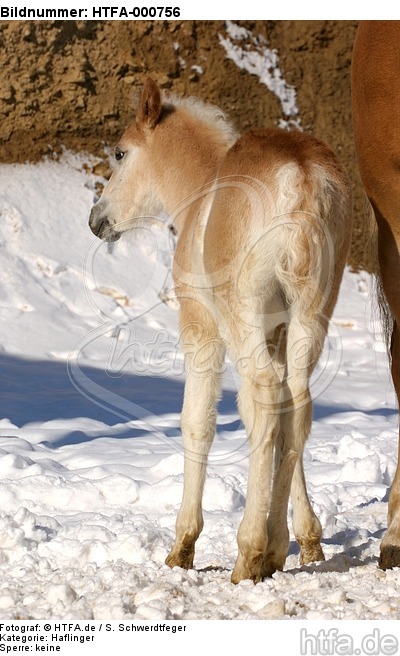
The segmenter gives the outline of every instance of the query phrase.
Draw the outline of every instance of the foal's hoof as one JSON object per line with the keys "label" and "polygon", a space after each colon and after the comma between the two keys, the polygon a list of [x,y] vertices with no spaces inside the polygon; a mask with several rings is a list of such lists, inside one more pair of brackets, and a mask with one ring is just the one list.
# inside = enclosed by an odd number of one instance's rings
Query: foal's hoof
{"label": "foal's hoof", "polygon": [[240,554],[238,557],[231,577],[231,581],[233,584],[237,584],[243,580],[252,580],[255,585],[257,583],[263,580],[262,563],[263,558],[262,554],[258,554],[256,557],[244,559]]}
{"label": "foal's hoof", "polygon": [[283,571],[283,569],[286,559],[286,554],[283,558],[279,558],[272,554],[268,554],[263,563],[262,572],[262,579],[267,578],[271,578],[275,572],[279,571]]}
{"label": "foal's hoof", "polygon": [[267,551],[263,558],[262,569],[262,578],[270,578],[276,571],[283,571],[287,556],[289,540],[289,532],[286,536],[281,538],[280,543],[273,537],[269,542],[267,547]]}
{"label": "foal's hoof", "polygon": [[252,571],[244,572],[239,572],[234,570],[231,576],[231,583],[235,584],[235,585],[242,581],[247,580],[251,580],[255,584],[263,580],[260,571],[256,572]]}
{"label": "foal's hoof", "polygon": [[168,566],[172,568],[178,566],[184,569],[192,569],[194,560],[194,548],[193,544],[183,544],[178,547],[174,546],[173,548],[167,557],[165,562]]}
{"label": "foal's hoof", "polygon": [[303,565],[315,562],[321,561],[325,561],[325,557],[318,538],[318,541],[313,540],[307,541],[302,541],[300,545],[300,564]]}
{"label": "foal's hoof", "polygon": [[382,570],[391,569],[395,567],[400,567],[400,546],[396,545],[392,545],[388,544],[381,547],[380,557],[379,562],[379,566]]}

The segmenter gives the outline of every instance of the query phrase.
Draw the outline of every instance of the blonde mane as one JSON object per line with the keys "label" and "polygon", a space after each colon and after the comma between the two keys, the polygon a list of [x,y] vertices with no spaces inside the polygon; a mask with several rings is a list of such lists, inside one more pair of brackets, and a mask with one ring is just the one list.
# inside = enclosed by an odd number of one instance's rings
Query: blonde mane
{"label": "blonde mane", "polygon": [[181,108],[187,111],[197,120],[205,124],[218,132],[228,147],[232,146],[240,136],[229,117],[218,107],[212,104],[204,102],[198,98],[193,96],[181,97],[164,91],[162,96],[163,106],[166,111],[173,111]]}

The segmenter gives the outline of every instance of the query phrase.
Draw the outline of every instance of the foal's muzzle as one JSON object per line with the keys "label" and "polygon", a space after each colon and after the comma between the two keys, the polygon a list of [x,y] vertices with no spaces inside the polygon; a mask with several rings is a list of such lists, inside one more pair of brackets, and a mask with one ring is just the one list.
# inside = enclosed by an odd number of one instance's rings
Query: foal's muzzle
{"label": "foal's muzzle", "polygon": [[111,225],[109,220],[100,203],[98,203],[92,207],[89,219],[89,227],[96,236],[105,241],[110,242],[116,241],[120,238],[121,234],[115,231]]}

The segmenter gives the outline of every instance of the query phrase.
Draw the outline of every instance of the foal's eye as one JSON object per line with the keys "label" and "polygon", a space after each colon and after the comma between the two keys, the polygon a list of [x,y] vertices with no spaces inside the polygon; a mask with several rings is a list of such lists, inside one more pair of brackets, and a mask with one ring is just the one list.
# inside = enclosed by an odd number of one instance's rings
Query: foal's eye
{"label": "foal's eye", "polygon": [[121,149],[117,148],[115,150],[115,159],[118,161],[122,159],[123,158],[125,153]]}

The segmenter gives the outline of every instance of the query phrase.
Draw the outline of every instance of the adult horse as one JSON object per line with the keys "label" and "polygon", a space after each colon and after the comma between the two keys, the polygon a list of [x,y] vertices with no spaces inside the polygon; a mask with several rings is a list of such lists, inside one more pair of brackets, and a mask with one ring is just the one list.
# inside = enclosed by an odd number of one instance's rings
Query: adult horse
{"label": "adult horse", "polygon": [[[390,340],[391,370],[397,397],[400,402],[400,163],[400,21],[363,21],[359,24],[354,45],[352,65],[352,101],[354,134],[361,178],[374,212],[378,228],[378,250],[380,277],[385,297],[387,324]],[[400,565],[400,472],[399,461],[390,494],[388,512],[388,527],[381,544],[380,567],[384,569]]]}
{"label": "adult horse", "polygon": [[180,306],[181,341],[185,355],[186,381],[181,422],[185,457],[183,502],[176,522],[176,541],[166,561],[170,566],[193,567],[194,547],[203,525],[202,498],[207,458],[214,435],[222,365],[227,348],[241,378],[239,407],[250,445],[248,490],[244,515],[238,534],[239,553],[232,576],[233,583],[248,578],[256,582],[284,566],[288,548],[287,508],[290,489],[292,494],[294,534],[300,545],[302,564],[323,559],[320,523],[314,513],[307,494],[302,464],[303,448],[311,427],[310,375],[321,353],[328,324],[336,299],[349,245],[351,230],[351,194],[348,179],[333,153],[317,139],[303,133],[278,130],[253,130],[238,139],[233,127],[219,109],[192,98],[178,98],[164,94],[151,79],[147,80],[140,97],[135,121],[125,131],[115,151],[116,168],[100,200],[92,209],[89,224],[95,235],[112,242],[123,232],[161,211],[169,212],[179,237],[172,270]]}

